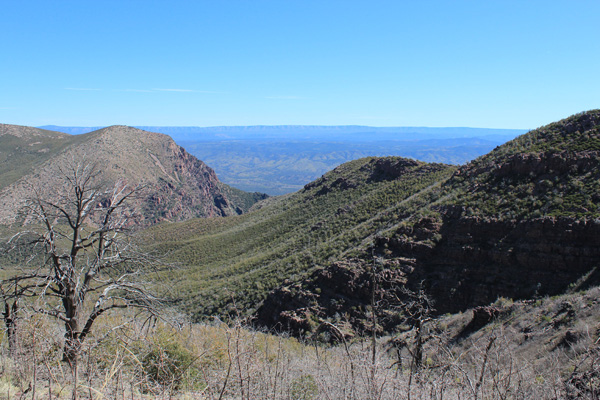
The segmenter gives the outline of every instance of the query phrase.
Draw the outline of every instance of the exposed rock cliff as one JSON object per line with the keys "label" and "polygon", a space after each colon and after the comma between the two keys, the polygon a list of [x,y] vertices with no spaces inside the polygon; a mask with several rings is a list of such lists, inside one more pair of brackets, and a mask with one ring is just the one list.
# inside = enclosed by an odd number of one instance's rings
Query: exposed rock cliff
{"label": "exposed rock cliff", "polygon": [[[491,303],[500,297],[523,299],[559,294],[570,288],[578,288],[600,283],[600,273],[597,269],[600,258],[600,220],[581,220],[549,217],[517,222],[457,216],[455,212],[446,214],[440,223],[426,217],[410,228],[402,228],[393,236],[378,239],[374,249],[379,258],[379,266],[375,266],[376,291],[375,296],[378,315],[378,330],[391,332],[400,320],[398,308],[403,299],[403,286],[415,291],[422,283],[426,293],[432,298],[436,314],[452,313]],[[373,287],[373,259],[367,256],[361,259],[346,260],[318,270],[305,280],[297,283],[286,282],[283,286],[270,293],[257,315],[259,324],[290,331],[295,334],[308,334],[316,331],[323,321],[334,321],[344,327],[348,336],[370,330],[369,309]]]}
{"label": "exposed rock cliff", "polygon": [[437,313],[455,312],[492,302],[499,297],[524,298],[563,293],[569,286],[590,284],[598,279],[596,268],[600,260],[600,220],[583,220],[549,217],[519,221],[504,221],[474,217],[463,217],[454,212],[444,213],[442,222],[429,231],[428,238],[435,245],[423,246],[421,241],[414,241],[414,231],[422,228],[421,222],[409,229],[400,230],[393,237],[380,239],[376,245],[390,253],[387,258],[410,257],[415,260],[415,268],[409,279],[409,286],[425,280],[428,293],[435,299]]}

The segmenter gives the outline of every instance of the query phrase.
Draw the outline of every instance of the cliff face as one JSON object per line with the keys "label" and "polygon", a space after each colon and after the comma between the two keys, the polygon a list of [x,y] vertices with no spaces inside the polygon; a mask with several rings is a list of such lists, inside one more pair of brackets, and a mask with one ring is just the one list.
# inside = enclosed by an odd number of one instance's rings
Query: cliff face
{"label": "cliff face", "polygon": [[375,277],[372,272],[374,260],[367,257],[337,262],[314,273],[300,283],[285,282],[283,286],[270,293],[257,314],[257,324],[287,330],[297,335],[315,333],[323,321],[333,319],[345,329],[345,335],[363,334],[371,330],[369,312],[374,278],[376,282],[374,297],[378,306],[378,328],[380,332],[393,330],[400,321],[398,309],[405,297],[404,287],[416,292],[421,286],[433,302],[436,314],[453,313],[493,302],[500,297],[521,299],[560,294],[571,287],[577,289],[600,283],[600,273],[597,269],[600,258],[600,221],[550,217],[518,222],[487,220],[476,217],[462,217],[454,210],[445,214],[441,222],[426,218],[409,228],[400,229],[394,236],[377,239],[374,250],[376,255]]}
{"label": "cliff face", "polygon": [[[505,221],[475,217],[463,217],[457,214],[461,210],[444,213],[442,223],[435,223],[424,240],[437,241],[434,245],[425,246],[411,237],[415,230],[422,229],[422,222],[407,231],[401,230],[391,238],[380,239],[377,245],[391,253],[388,257],[393,260],[394,256],[409,257],[414,260],[415,268],[409,279],[409,285],[413,286],[418,282],[425,281],[428,293],[435,299],[437,313],[455,312],[492,302],[501,297],[520,299],[562,293],[571,285],[583,285],[591,283],[598,278],[594,272],[600,258],[600,221],[549,217],[520,221]],[[431,225],[429,221],[424,221],[426,225]]]}
{"label": "cliff face", "polygon": [[112,181],[124,178],[130,186],[142,183],[146,186],[144,194],[138,201],[136,205],[139,210],[143,210],[140,216],[142,224],[146,225],[162,221],[181,221],[196,217],[215,217],[241,214],[249,208],[228,196],[228,187],[219,181],[214,171],[203,162],[190,154],[167,136],[159,133],[147,132],[134,128],[122,126],[116,126],[89,133],[90,137],[84,149],[71,149],[79,154],[94,148],[94,161],[100,164],[104,175]]}
{"label": "cliff face", "polygon": [[201,161],[188,153],[173,142],[169,142],[166,147],[166,151],[162,155],[162,162],[158,156],[148,151],[148,154],[158,169],[159,179],[149,184],[148,191],[149,195],[141,205],[146,211],[145,215],[153,215],[156,220],[181,221],[200,216],[207,217],[224,216],[240,214],[244,211],[228,199],[222,190],[222,185],[219,181],[214,171]]}

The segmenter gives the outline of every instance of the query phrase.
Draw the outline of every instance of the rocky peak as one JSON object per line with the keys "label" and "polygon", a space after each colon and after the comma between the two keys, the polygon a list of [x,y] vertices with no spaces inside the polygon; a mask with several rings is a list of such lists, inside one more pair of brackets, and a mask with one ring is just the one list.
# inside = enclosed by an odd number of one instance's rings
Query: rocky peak
{"label": "rocky peak", "polygon": [[383,158],[376,158],[370,163],[361,168],[370,174],[366,181],[372,181],[395,180],[401,178],[403,174],[407,172],[411,168],[424,164],[414,160],[395,157],[385,157]]}

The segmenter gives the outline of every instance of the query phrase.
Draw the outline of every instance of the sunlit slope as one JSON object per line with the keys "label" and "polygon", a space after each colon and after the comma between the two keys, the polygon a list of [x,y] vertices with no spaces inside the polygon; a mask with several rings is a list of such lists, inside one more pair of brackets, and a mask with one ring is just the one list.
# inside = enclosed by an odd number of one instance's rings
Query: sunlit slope
{"label": "sunlit slope", "polygon": [[54,157],[67,147],[83,140],[82,138],[69,135],[64,133],[41,129],[16,125],[0,124],[0,189],[4,188],[26,175],[35,172],[35,168]]}
{"label": "sunlit slope", "polygon": [[454,194],[452,202],[463,207],[468,215],[518,220],[546,216],[578,218],[597,218],[600,213],[598,206],[600,199],[600,109],[577,114],[534,130],[498,147],[491,152],[460,168],[456,175],[447,184],[446,192]]}
{"label": "sunlit slope", "polygon": [[449,177],[456,168],[441,164],[432,164],[392,157],[384,158],[365,158],[344,164],[292,195],[267,200],[260,208],[248,214],[220,219],[192,220],[181,223],[160,225],[144,232],[143,237],[152,249],[167,254],[170,261],[180,264],[180,268],[167,278],[171,285],[174,299],[197,320],[212,315],[223,315],[238,312],[245,314],[251,313],[269,290],[280,285],[285,279],[298,280],[316,267],[345,256],[369,245],[377,233],[391,229],[423,206],[435,200],[439,194],[439,183]]}
{"label": "sunlit slope", "polygon": [[22,126],[0,124],[0,223],[5,224],[15,223],[34,187],[42,196],[52,196],[62,190],[59,177],[73,165],[81,163],[94,166],[103,184],[109,187],[119,182],[135,187],[139,185],[145,188],[131,202],[137,211],[131,221],[135,224],[146,226],[162,221],[185,220],[191,218],[233,215],[245,212],[257,201],[267,196],[256,193],[247,193],[222,183],[211,168],[187,152],[166,135],[124,126],[113,126],[76,136]]}

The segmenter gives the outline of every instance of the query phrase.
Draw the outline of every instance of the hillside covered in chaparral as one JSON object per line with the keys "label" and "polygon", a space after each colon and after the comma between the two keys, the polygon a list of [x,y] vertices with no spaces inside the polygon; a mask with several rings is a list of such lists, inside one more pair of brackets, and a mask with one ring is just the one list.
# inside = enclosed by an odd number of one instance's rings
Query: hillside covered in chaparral
{"label": "hillside covered in chaparral", "polygon": [[[8,235],[21,228],[19,211],[33,186],[44,196],[62,188],[51,184],[64,162],[74,158],[95,161],[109,186],[123,180],[129,185],[144,184],[143,196],[135,198],[131,240],[146,254],[159,255],[163,267],[147,273],[148,288],[162,288],[164,311],[146,320],[129,307],[101,317],[83,352],[79,380],[90,398],[311,399],[529,399],[597,399],[600,395],[600,110],[590,110],[530,131],[461,166],[395,157],[368,157],[346,162],[294,193],[276,197],[242,192],[220,183],[212,170],[164,135],[118,126],[76,136],[32,128],[0,125],[0,191],[2,232]],[[53,398],[66,397],[68,368],[59,360],[63,344],[61,324],[37,311],[39,298],[22,296],[18,340],[10,344],[11,354],[2,355],[1,389],[23,397],[34,388]],[[25,269],[29,253],[2,256],[2,293],[7,297],[11,273]],[[5,300],[5,325],[9,326],[12,304]],[[99,285],[92,298],[104,302]]]}
{"label": "hillside covered in chaparral", "polygon": [[[364,315],[363,308],[370,300],[370,269],[375,258],[395,288],[407,285],[413,289],[422,281],[437,303],[438,313],[456,312],[491,302],[500,296],[520,298],[561,293],[593,270],[598,258],[598,206],[600,199],[598,160],[598,111],[590,111],[532,131],[461,167],[426,163],[394,157],[360,159],[340,166],[294,194],[270,199],[257,205],[252,213],[223,220],[192,220],[176,225],[164,225],[147,230],[151,248],[171,251],[170,257],[180,262],[186,273],[180,282],[183,295],[176,300],[196,318],[240,312],[252,315],[262,303],[259,319],[268,325],[278,324],[285,328],[293,320],[349,315]],[[595,273],[585,278],[588,285],[596,279]],[[311,317],[301,318],[298,314],[308,313]]]}

